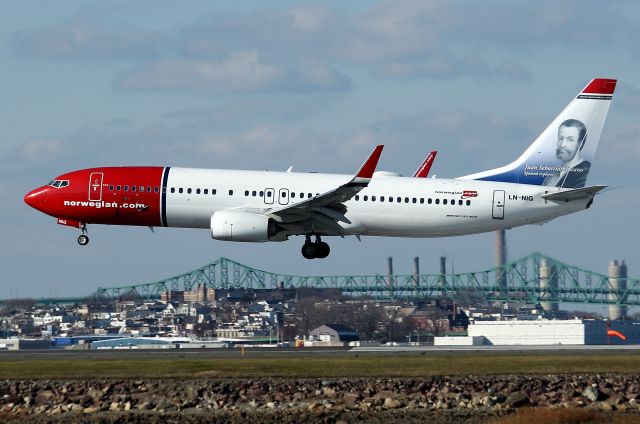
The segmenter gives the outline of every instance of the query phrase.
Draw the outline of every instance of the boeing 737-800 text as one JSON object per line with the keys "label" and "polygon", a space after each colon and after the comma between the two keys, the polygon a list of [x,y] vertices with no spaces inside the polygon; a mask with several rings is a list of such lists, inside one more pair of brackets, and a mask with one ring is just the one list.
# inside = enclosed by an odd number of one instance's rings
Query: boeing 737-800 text
{"label": "boeing 737-800 text", "polygon": [[549,221],[557,217],[589,208],[596,194],[606,186],[585,186],[616,84],[614,79],[593,79],[525,151],[520,157],[506,166],[453,179],[431,178],[410,178],[374,173],[383,146],[377,147],[354,176],[333,174],[156,167],[104,167],[79,170],[60,175],[49,183],[28,193],[23,200],[32,207],[56,218],[58,223],[80,229],[79,244],[87,245],[86,225],[95,224],[177,227],[209,229],[213,239],[242,242],[284,241],[295,235],[305,235],[302,253],[305,258],[324,258],[330,253],[329,245],[320,238],[327,236],[443,237],[479,233]]}

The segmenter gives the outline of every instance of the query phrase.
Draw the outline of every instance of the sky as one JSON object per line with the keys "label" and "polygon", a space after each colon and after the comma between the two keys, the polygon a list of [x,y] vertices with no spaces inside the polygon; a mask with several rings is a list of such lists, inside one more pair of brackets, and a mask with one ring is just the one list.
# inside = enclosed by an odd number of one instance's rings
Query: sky
{"label": "sky", "polygon": [[332,253],[328,259],[309,261],[300,256],[301,237],[283,243],[237,244],[212,240],[207,230],[158,229],[152,234],[148,228],[89,226],[90,245],[78,247],[75,231],[28,207],[22,200],[25,193],[66,171],[104,165],[162,165],[194,167],[285,170],[353,173],[377,143],[386,146],[377,169],[411,174],[431,149],[439,152],[431,173],[441,177],[455,177],[503,165],[515,159],[593,77],[617,78],[619,82],[587,184],[606,184],[613,188],[598,196],[592,209],[539,226],[520,227],[506,232],[510,260],[537,251],[567,263],[605,274],[610,259],[626,259],[631,277],[640,275],[637,212],[640,208],[637,165],[640,161],[638,108],[640,91],[640,4],[634,1],[376,1],[346,2],[254,1],[232,2],[145,0],[73,1],[57,2],[29,0],[5,3],[0,18],[0,123],[1,275],[0,298],[84,295],[103,287],[154,281],[194,269],[224,256],[263,270],[305,275],[385,273],[387,257],[394,256],[396,272],[412,272],[412,258],[419,255],[423,272],[437,272],[439,256],[447,256],[456,271],[477,271],[495,265],[494,234],[438,239],[367,238],[330,239]]}

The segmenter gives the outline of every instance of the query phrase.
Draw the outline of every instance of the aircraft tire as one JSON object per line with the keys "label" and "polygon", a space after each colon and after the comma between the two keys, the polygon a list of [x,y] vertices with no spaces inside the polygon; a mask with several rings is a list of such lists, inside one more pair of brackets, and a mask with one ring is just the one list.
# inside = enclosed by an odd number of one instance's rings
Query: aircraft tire
{"label": "aircraft tire", "polygon": [[308,242],[303,244],[301,251],[302,255],[307,259],[312,259],[316,258],[316,247],[314,243]]}
{"label": "aircraft tire", "polygon": [[77,240],[79,245],[84,246],[88,244],[89,242],[89,237],[83,234],[79,236]]}
{"label": "aircraft tire", "polygon": [[315,257],[321,259],[325,258],[329,255],[330,251],[330,246],[325,242],[318,242],[315,247],[316,255]]}

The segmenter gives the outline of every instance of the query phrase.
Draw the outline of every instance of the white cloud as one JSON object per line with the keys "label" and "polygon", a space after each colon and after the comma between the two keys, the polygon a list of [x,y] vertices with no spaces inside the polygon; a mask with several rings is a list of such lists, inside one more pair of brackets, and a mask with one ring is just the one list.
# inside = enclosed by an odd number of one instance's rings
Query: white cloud
{"label": "white cloud", "polygon": [[[76,16],[62,24],[40,30],[19,32],[14,35],[14,50],[19,56],[42,59],[87,60],[112,60],[129,59],[135,61],[134,66],[118,76],[115,86],[122,89],[177,90],[214,94],[226,93],[342,91],[351,89],[351,79],[343,72],[356,66],[369,65],[373,74],[383,77],[485,77],[489,75],[511,79],[526,79],[529,72],[514,59],[492,62],[476,44],[486,38],[497,46],[510,46],[513,36],[495,38],[490,27],[484,35],[478,29],[480,23],[461,18],[465,11],[449,2],[390,1],[375,4],[363,12],[350,15],[325,6],[311,5],[239,14],[214,13],[180,29],[150,31],[123,25],[102,23],[100,17]],[[501,7],[517,13],[520,9],[508,3]],[[450,47],[449,39],[456,39],[459,45],[454,52]]]}
{"label": "white cloud", "polygon": [[296,67],[290,67],[267,63],[260,58],[256,51],[241,51],[232,53],[221,61],[210,61],[175,59],[167,59],[143,64],[122,73],[115,83],[116,87],[120,89],[153,90],[182,90],[197,93],[214,94],[269,92],[338,91],[351,89],[350,79],[344,74],[320,64],[303,64]]}
{"label": "white cloud", "polygon": [[494,66],[487,62],[479,55],[473,54],[462,57],[457,57],[447,54],[441,54],[426,59],[414,62],[409,61],[397,62],[392,62],[381,67],[378,76],[397,78],[415,78],[422,77],[445,78],[454,78],[462,76],[467,76],[479,78],[489,78],[523,80],[528,80],[531,76],[529,71],[521,65],[512,61],[506,61]]}
{"label": "white cloud", "polygon": [[153,57],[159,54],[163,35],[158,32],[122,26],[105,28],[101,23],[79,17],[75,17],[60,25],[33,31],[19,31],[13,35],[14,51],[18,56],[41,59],[58,60],[116,60],[125,58],[142,59]]}

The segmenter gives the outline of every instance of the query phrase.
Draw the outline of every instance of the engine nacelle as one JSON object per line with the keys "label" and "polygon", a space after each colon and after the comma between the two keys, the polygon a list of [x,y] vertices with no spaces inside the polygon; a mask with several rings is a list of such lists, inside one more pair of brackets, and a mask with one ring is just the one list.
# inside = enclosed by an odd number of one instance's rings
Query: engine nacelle
{"label": "engine nacelle", "polygon": [[216,212],[212,215],[210,225],[212,238],[226,241],[249,242],[264,242],[268,241],[278,233],[279,229],[277,223],[272,219],[264,215],[250,212],[230,210],[225,210]]}

